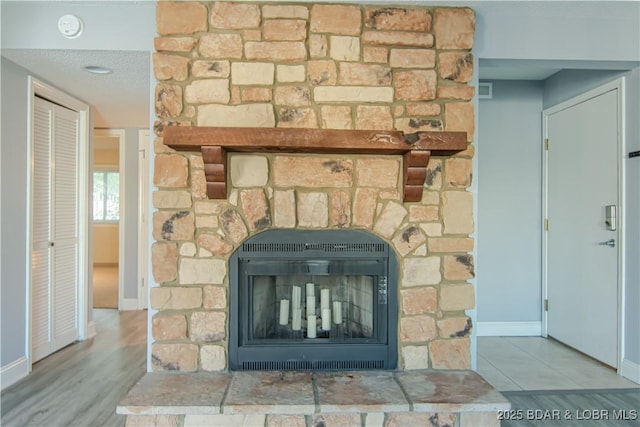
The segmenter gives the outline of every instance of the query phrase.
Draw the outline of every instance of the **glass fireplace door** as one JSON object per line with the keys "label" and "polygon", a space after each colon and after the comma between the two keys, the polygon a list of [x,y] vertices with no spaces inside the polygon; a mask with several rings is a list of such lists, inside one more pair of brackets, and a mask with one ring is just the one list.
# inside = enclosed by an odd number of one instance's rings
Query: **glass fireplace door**
{"label": "glass fireplace door", "polygon": [[341,343],[380,343],[386,341],[386,309],[387,299],[386,278],[380,261],[374,260],[309,260],[288,262],[250,261],[245,265],[246,285],[242,287],[246,296],[242,318],[246,319],[242,332],[242,343],[252,345],[272,345],[293,342],[311,345],[330,342]]}
{"label": "glass fireplace door", "polygon": [[378,237],[361,230],[267,230],[249,238],[232,254],[229,263],[229,370],[314,370],[395,369],[397,365],[397,292],[398,270],[397,261],[392,248]]}

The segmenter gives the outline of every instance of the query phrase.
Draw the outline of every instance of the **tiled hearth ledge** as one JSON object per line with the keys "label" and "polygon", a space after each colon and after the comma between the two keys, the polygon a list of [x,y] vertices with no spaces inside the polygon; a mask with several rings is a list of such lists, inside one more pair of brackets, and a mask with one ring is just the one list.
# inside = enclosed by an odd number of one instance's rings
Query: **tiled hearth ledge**
{"label": "tiled hearth ledge", "polygon": [[496,413],[509,409],[510,403],[474,371],[450,371],[422,370],[407,372],[369,371],[349,372],[287,372],[147,373],[117,407],[117,413],[128,416],[126,426],[170,426],[174,427],[211,426],[324,427],[341,426],[386,427],[433,426],[488,427],[501,425]]}

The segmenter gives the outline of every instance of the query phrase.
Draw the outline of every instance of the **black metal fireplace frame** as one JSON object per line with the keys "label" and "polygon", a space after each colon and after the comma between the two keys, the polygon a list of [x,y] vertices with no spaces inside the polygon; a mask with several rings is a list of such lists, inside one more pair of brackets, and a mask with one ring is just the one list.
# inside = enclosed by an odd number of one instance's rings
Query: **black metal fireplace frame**
{"label": "black metal fireplace frame", "polygon": [[[336,370],[397,369],[398,280],[398,270],[397,257],[389,244],[373,234],[360,230],[288,230],[276,229],[262,232],[246,240],[232,255],[229,261],[230,305],[229,370]],[[386,333],[386,342],[362,343],[324,343],[311,345],[302,343],[266,344],[254,345],[246,342],[243,337],[239,300],[243,285],[247,287],[248,279],[241,277],[241,266],[248,261],[275,261],[328,260],[377,261],[380,265],[376,281],[378,291],[388,299],[383,306],[384,316],[377,320]]]}

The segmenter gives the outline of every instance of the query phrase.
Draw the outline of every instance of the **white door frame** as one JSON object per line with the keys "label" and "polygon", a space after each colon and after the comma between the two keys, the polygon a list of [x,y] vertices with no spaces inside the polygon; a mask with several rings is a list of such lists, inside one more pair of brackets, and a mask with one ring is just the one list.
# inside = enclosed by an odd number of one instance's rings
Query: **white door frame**
{"label": "white door frame", "polygon": [[125,223],[124,219],[125,205],[125,183],[126,179],[125,172],[125,161],[126,157],[125,148],[125,129],[110,129],[94,129],[94,136],[99,137],[105,137],[118,138],[118,147],[119,153],[118,167],[119,179],[119,198],[118,243],[118,309],[121,310],[125,309],[124,292],[124,271],[125,259],[124,255],[125,233]]}
{"label": "white door frame", "polygon": [[27,179],[27,244],[26,263],[27,291],[25,312],[26,328],[25,352],[30,373],[32,366],[32,277],[31,272],[33,187],[33,168],[31,160],[33,155],[33,149],[34,97],[38,96],[49,100],[79,113],[78,152],[78,252],[78,303],[76,317],[78,328],[78,340],[84,340],[88,338],[91,317],[89,312],[91,305],[88,299],[92,273],[89,263],[92,254],[87,250],[90,246],[90,191],[89,186],[91,182],[89,178],[91,127],[91,113],[90,106],[66,93],[31,76],[28,76],[27,104],[28,108],[28,134],[27,157],[29,159]]}
{"label": "white door frame", "polygon": [[138,235],[138,291],[137,295],[138,301],[138,309],[147,309],[149,281],[147,276],[148,270],[148,257],[149,247],[148,226],[149,184],[148,180],[150,149],[150,131],[147,129],[138,130],[138,214],[139,218]]}
{"label": "white door frame", "polygon": [[[618,178],[618,197],[619,205],[617,211],[618,223],[616,241],[616,247],[618,259],[618,278],[617,282],[618,296],[617,330],[618,356],[618,372],[620,372],[624,355],[624,332],[625,326],[624,321],[625,299],[625,237],[624,233],[625,193],[625,167],[624,163],[625,131],[625,78],[621,77],[547,109],[543,110],[543,139],[542,143],[546,145],[546,139],[548,135],[548,116],[613,90],[617,90],[618,118],[617,158]],[[543,225],[542,238],[542,335],[547,338],[547,313],[544,302],[548,297],[548,286],[547,267],[548,246],[547,233]],[[545,148],[543,152],[542,197],[542,224],[545,224],[548,214],[548,152]]]}

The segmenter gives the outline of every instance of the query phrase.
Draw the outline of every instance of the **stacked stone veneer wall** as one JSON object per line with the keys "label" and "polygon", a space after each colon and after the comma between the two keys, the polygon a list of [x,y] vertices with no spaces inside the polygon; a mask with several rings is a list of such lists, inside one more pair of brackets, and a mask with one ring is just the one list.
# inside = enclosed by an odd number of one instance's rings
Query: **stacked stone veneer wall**
{"label": "stacked stone veneer wall", "polygon": [[[474,13],[466,8],[414,7],[382,7],[358,5],[290,4],[231,2],[158,2],[157,7],[158,36],[152,65],[158,82],[155,94],[156,128],[153,202],[154,206],[152,259],[154,279],[159,285],[151,289],[152,336],[151,350],[153,370],[210,371],[227,370],[228,314],[228,257],[246,237],[269,228],[306,229],[347,228],[365,229],[389,241],[395,249],[400,263],[399,351],[401,369],[470,369],[470,321],[464,311],[474,307],[474,289],[467,281],[474,276],[472,200],[470,191],[474,125],[471,79]],[[285,127],[419,131],[467,131],[469,148],[453,157],[431,158],[422,202],[402,203],[400,156],[230,153],[228,200],[207,200],[203,161],[199,153],[177,153],[163,144],[162,131],[167,125]]]}

